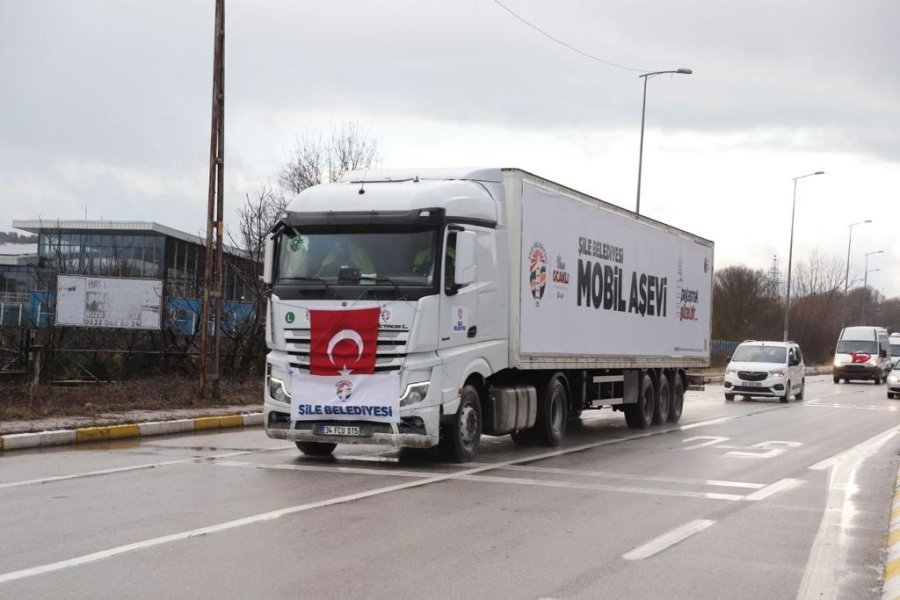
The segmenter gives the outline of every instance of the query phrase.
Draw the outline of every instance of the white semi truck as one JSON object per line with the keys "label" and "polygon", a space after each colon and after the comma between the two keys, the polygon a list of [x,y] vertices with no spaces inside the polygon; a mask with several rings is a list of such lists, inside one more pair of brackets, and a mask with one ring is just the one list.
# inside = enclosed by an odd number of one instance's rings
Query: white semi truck
{"label": "white semi truck", "polygon": [[349,174],[339,183],[318,185],[302,192],[281,216],[267,239],[264,281],[271,283],[266,332],[268,348],[263,412],[268,436],[295,441],[302,453],[327,456],[339,444],[373,444],[424,448],[440,445],[447,459],[464,462],[474,458],[482,435],[510,435],[518,443],[559,444],[568,420],[605,405],[623,413],[629,427],[640,429],[681,419],[688,368],[709,366],[713,242],[517,169],[489,169],[390,171]]}

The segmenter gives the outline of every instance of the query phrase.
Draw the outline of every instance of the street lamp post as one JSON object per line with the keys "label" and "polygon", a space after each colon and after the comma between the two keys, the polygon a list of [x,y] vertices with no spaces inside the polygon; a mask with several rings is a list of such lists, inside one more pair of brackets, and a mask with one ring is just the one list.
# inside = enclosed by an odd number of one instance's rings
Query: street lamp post
{"label": "street lamp post", "polygon": [[640,210],[641,181],[642,169],[642,160],[646,103],[647,85],[647,81],[650,77],[663,74],[692,74],[692,69],[688,68],[678,68],[680,69],[645,73],[638,76],[644,79],[641,125],[639,156],[639,163],[637,189],[636,206],[635,212],[639,214]]}
{"label": "street lamp post", "polygon": [[793,243],[794,222],[796,201],[797,180],[812,176],[824,174],[824,171],[817,171],[812,173],[807,174],[793,178],[793,191],[792,214],[789,251],[788,267],[786,287],[786,294],[784,320],[784,324],[783,341],[788,341],[789,327],[790,294],[791,286],[792,249]]}
{"label": "street lamp post", "polygon": [[865,263],[864,284],[862,304],[860,321],[860,325],[865,325],[865,314],[866,302],[868,294],[867,283],[867,276],[869,272],[881,271],[878,269],[868,270],[868,256],[875,254],[880,254],[884,252],[883,250],[868,252],[864,254],[865,258]]}
{"label": "street lamp post", "polygon": [[857,222],[849,225],[849,227],[847,261],[845,279],[845,287],[842,311],[842,321],[841,328],[843,329],[845,325],[846,309],[848,290],[849,277],[850,255],[850,251],[852,239],[852,229],[855,225],[872,223],[871,219],[860,222]]}

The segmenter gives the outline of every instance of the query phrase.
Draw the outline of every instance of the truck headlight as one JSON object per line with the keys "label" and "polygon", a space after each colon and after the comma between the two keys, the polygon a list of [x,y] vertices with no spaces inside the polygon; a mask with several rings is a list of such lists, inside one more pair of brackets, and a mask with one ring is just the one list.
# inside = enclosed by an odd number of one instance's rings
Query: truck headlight
{"label": "truck headlight", "polygon": [[838,359],[836,357],[833,361],[833,366],[836,367],[841,367],[842,365],[841,361]]}
{"label": "truck headlight", "polygon": [[269,396],[276,401],[286,403],[290,402],[291,396],[282,380],[272,377],[268,377],[267,384]]}
{"label": "truck headlight", "polygon": [[429,388],[430,382],[423,382],[421,383],[409,384],[400,400],[400,406],[403,407],[412,405],[420,402],[425,399]]}
{"label": "truck headlight", "polygon": [[786,375],[784,369],[777,369],[775,370],[771,370],[770,373],[773,376],[777,378],[782,378]]}
{"label": "truck headlight", "polygon": [[872,357],[874,358],[869,359],[866,363],[867,366],[876,366],[878,362],[876,358]]}

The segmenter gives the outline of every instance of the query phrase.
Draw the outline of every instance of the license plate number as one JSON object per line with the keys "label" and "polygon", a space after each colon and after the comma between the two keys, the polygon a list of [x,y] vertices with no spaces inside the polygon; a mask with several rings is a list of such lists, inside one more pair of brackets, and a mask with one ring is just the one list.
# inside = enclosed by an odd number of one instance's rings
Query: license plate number
{"label": "license plate number", "polygon": [[762,383],[760,382],[746,382],[743,384],[749,387],[762,387]]}
{"label": "license plate number", "polygon": [[318,432],[320,435],[343,436],[360,436],[365,435],[361,427],[360,426],[328,425],[320,425]]}

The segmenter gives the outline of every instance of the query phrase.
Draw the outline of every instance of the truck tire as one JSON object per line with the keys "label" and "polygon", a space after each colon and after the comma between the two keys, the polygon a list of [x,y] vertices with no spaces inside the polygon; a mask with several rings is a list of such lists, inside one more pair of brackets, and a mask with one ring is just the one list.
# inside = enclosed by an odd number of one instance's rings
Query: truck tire
{"label": "truck tire", "polygon": [[624,413],[628,427],[632,429],[645,429],[649,427],[652,422],[653,416],[655,410],[654,401],[655,393],[652,378],[646,373],[642,376],[637,403],[633,404],[629,404],[624,407]]}
{"label": "truck tire", "polygon": [[682,417],[684,401],[684,386],[682,377],[677,373],[673,373],[672,382],[672,392],[667,421],[670,423],[678,423]]}
{"label": "truck tire", "polygon": [[659,380],[657,399],[654,409],[652,420],[652,425],[660,425],[664,423],[668,420],[669,411],[671,403],[671,399],[670,388],[667,376],[661,373]]}
{"label": "truck tire", "polygon": [[463,388],[458,409],[451,422],[442,424],[440,434],[440,443],[443,456],[448,460],[461,463],[473,460],[478,450],[483,425],[482,418],[480,397],[476,388],[470,384],[466,384]]}
{"label": "truck tire", "polygon": [[567,422],[568,402],[568,395],[564,375],[557,373],[551,377],[538,398],[537,407],[537,415],[534,430],[535,440],[542,445],[551,446],[557,446],[564,436]]}
{"label": "truck tire", "polygon": [[302,442],[297,441],[296,444],[297,448],[305,455],[310,456],[330,456],[336,447],[336,443],[303,442]]}

